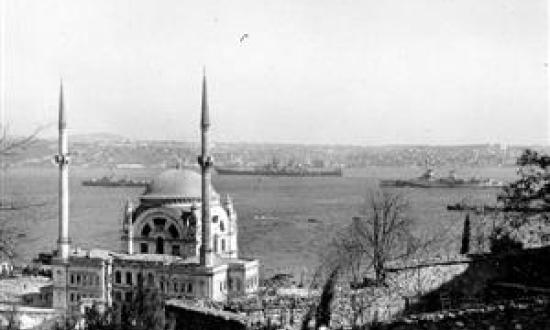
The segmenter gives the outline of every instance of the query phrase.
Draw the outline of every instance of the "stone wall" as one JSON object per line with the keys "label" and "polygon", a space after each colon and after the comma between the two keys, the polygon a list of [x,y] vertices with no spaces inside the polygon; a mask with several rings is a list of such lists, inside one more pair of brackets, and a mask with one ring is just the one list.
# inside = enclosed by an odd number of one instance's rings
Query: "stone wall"
{"label": "stone wall", "polygon": [[496,330],[514,329],[521,330],[550,330],[550,306],[547,300],[535,298],[530,301],[524,302],[518,302],[510,301],[506,303],[493,304],[475,308],[462,309],[442,312],[410,316],[392,323],[379,326],[378,329],[385,330],[421,330],[419,329],[442,330],[456,329],[467,330],[487,329]]}
{"label": "stone wall", "polygon": [[247,318],[235,313],[206,308],[191,306],[185,304],[177,300],[169,300],[166,304],[166,310],[167,322],[172,326],[174,330],[193,330],[197,329],[206,330],[216,330],[220,329],[233,330],[244,330],[248,329],[248,322]]}

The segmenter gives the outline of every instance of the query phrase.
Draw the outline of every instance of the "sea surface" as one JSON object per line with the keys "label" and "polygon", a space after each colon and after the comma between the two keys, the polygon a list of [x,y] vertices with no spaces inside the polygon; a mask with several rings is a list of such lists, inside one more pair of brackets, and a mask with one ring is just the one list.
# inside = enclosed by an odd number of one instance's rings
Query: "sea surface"
{"label": "sea surface", "polygon": [[[277,272],[312,272],[318,264],[319,257],[330,242],[335,231],[350,222],[351,218],[359,214],[369,190],[376,189],[378,180],[386,178],[412,178],[420,175],[424,169],[417,167],[404,168],[372,167],[358,170],[346,170],[344,177],[291,178],[275,177],[213,176],[214,187],[222,195],[228,194],[232,197],[239,219],[239,238],[240,256],[260,258],[265,274]],[[0,226],[14,228],[19,234],[17,250],[19,262],[28,262],[40,252],[54,250],[57,237],[57,169],[53,167],[48,169],[42,168],[13,168],[1,172],[0,183],[0,196],[16,203],[32,203],[34,207],[10,211],[0,211]],[[86,187],[81,185],[81,180],[111,174],[108,169],[92,169],[71,167],[70,172],[70,235],[74,246],[120,250],[120,229],[124,205],[127,199],[135,200],[143,192],[143,188]],[[415,230],[419,234],[428,236],[434,232],[441,232],[448,236],[443,248],[444,253],[451,253],[458,249],[464,214],[446,211],[446,205],[467,199],[472,202],[495,204],[498,189],[433,189],[393,188],[410,201],[410,216],[415,222]],[[458,173],[466,177],[476,175],[508,181],[515,179],[516,168],[461,168]],[[161,169],[119,170],[113,174],[118,177],[127,176],[131,178],[151,178],[160,173]]]}

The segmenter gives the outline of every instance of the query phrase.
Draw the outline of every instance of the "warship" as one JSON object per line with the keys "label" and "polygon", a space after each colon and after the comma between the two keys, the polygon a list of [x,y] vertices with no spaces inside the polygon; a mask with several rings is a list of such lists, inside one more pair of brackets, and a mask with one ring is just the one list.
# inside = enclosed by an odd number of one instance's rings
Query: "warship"
{"label": "warship", "polygon": [[262,166],[240,167],[222,167],[216,166],[215,169],[218,175],[232,175],[255,176],[280,176],[303,177],[339,177],[343,176],[343,171],[341,167],[334,168],[316,167],[304,166],[300,164],[292,164],[281,166],[278,162],[274,161],[272,163]]}
{"label": "warship", "polygon": [[129,179],[125,178],[115,179],[111,176],[105,176],[101,178],[94,178],[82,181],[82,185],[85,186],[111,187],[144,187],[149,184],[149,180],[139,180]]}
{"label": "warship", "polygon": [[503,182],[490,179],[484,179],[475,177],[469,178],[461,178],[457,177],[454,171],[451,171],[447,177],[437,177],[432,169],[429,168],[419,177],[407,180],[380,180],[379,185],[381,187],[387,187],[404,188],[408,187],[417,188],[479,188],[483,189],[500,188],[504,186]]}

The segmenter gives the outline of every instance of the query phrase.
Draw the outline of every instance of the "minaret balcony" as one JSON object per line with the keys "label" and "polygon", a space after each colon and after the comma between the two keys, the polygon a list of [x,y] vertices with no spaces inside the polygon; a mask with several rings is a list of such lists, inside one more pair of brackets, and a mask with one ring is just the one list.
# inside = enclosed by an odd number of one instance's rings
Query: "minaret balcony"
{"label": "minaret balcony", "polygon": [[201,167],[208,168],[213,166],[213,159],[211,156],[207,156],[204,158],[203,156],[199,156],[198,158],[198,162]]}
{"label": "minaret balcony", "polygon": [[55,155],[54,158],[55,163],[61,165],[65,165],[69,164],[70,160],[70,156],[66,155]]}

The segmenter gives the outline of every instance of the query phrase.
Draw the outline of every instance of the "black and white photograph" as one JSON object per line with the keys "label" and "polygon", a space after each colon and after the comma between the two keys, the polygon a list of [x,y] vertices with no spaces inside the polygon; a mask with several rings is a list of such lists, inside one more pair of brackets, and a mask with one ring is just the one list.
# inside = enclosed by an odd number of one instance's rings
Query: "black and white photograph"
{"label": "black and white photograph", "polygon": [[0,0],[0,330],[550,330],[550,154],[549,1],[537,0]]}

